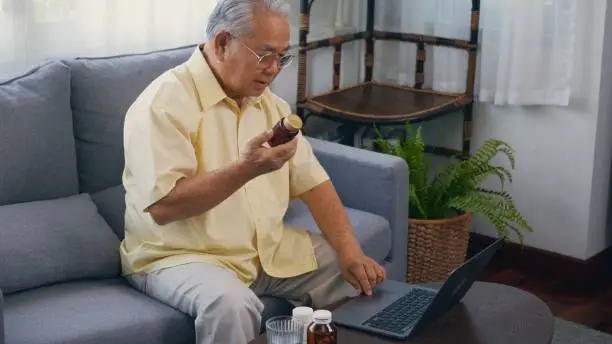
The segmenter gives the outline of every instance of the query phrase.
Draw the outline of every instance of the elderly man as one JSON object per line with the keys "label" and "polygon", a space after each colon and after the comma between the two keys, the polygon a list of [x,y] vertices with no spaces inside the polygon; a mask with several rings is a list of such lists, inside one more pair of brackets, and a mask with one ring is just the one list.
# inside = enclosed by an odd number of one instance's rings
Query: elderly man
{"label": "elderly man", "polygon": [[[124,132],[125,157],[124,184],[126,190],[125,239],[120,246],[124,273],[133,285],[144,293],[195,317],[197,344],[246,344],[258,335],[263,307],[259,295],[272,295],[286,298],[294,303],[322,307],[346,297],[367,294],[386,277],[383,268],[362,252],[337,194],[326,173],[315,157],[307,140],[301,134],[286,144],[270,147],[266,142],[271,138],[270,129],[278,120],[290,113],[289,105],[267,89],[281,69],[291,61],[292,56],[287,54],[290,32],[287,16],[287,5],[281,0],[220,0],[209,19],[206,44],[199,46],[185,63],[164,73],[147,87],[130,108],[126,116]],[[323,237],[298,228],[289,228],[282,223],[290,200],[300,198],[306,203],[322,232]]]}

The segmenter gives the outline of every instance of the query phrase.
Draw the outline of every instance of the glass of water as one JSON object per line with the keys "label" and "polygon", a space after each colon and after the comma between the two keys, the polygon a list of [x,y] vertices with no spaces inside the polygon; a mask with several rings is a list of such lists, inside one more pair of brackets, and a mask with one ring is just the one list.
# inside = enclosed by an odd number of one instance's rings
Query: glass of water
{"label": "glass of water", "polygon": [[278,316],[270,318],[266,322],[266,328],[267,344],[300,344],[302,340],[303,324],[302,324],[291,316]]}

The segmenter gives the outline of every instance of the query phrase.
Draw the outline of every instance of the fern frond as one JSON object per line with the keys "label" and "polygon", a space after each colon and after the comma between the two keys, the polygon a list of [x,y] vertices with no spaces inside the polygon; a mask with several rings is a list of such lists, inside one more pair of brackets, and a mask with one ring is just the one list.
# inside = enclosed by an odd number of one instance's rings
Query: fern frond
{"label": "fern frond", "polygon": [[501,191],[489,190],[481,188],[476,188],[477,191],[482,193],[495,195],[504,198],[506,201],[511,202],[512,202],[512,198],[510,194],[509,193],[505,191]]}
{"label": "fern frond", "polygon": [[501,190],[505,190],[506,182],[512,183],[512,176],[510,172],[504,167],[500,166],[482,165],[478,170],[468,171],[463,171],[461,178],[462,178],[461,183],[469,183],[470,186],[474,188],[483,183],[488,177],[492,176],[496,176],[499,178]]}
{"label": "fern frond", "polygon": [[383,153],[391,155],[397,155],[394,148],[391,144],[391,143],[387,141],[376,126],[374,126],[375,134],[376,132],[376,137],[374,141],[375,146]]}
{"label": "fern frond", "polygon": [[495,207],[495,203],[484,197],[480,197],[480,193],[471,193],[464,196],[454,198],[448,205],[462,211],[476,214],[480,214],[487,218],[488,221],[492,223],[500,234],[507,237],[508,229],[505,219],[497,211]]}
{"label": "fern frond", "polygon": [[502,191],[505,190],[505,186],[506,182],[512,183],[512,174],[508,169],[502,166],[497,166],[491,165],[491,160],[500,152],[507,156],[513,170],[515,163],[514,151],[507,143],[501,140],[490,139],[479,148],[474,155],[461,163],[461,175],[459,184],[468,183],[474,188],[479,186],[482,183],[490,176],[494,175],[498,177]]}
{"label": "fern frond", "polygon": [[422,130],[420,126],[415,130],[408,124],[406,124],[407,137],[396,146],[398,156],[402,157],[407,162],[410,167],[409,174],[409,178],[410,188],[415,190],[415,193],[420,201],[422,210],[425,214],[427,213],[426,204],[428,204],[428,200],[429,195],[427,193],[428,181],[429,161],[425,154],[425,145],[422,136]]}
{"label": "fern frond", "polygon": [[511,224],[509,224],[508,227],[509,228],[516,234],[518,239],[519,239],[519,242],[521,245],[522,246],[524,242],[524,235],[520,229],[519,229],[515,226]]}
{"label": "fern frond", "polygon": [[428,218],[428,214],[424,207],[423,206],[421,201],[418,196],[416,192],[416,190],[411,188],[410,191],[410,200],[412,203],[420,213],[420,217],[426,219]]}
{"label": "fern frond", "polygon": [[511,169],[515,169],[515,164],[516,164],[514,152],[515,154],[515,152],[507,143],[503,143],[505,144],[499,147],[498,146],[499,152],[505,153],[504,154],[508,159],[510,163],[510,167]]}
{"label": "fern frond", "polygon": [[[532,229],[523,216],[518,212],[513,203],[509,194],[501,193],[490,193],[472,192],[463,196],[455,198],[448,204],[459,210],[483,215],[487,220],[493,224],[500,234],[507,235],[509,230],[518,231],[517,226],[531,232]],[[522,235],[519,235],[519,239],[522,240]]]}
{"label": "fern frond", "polygon": [[494,139],[490,139],[485,142],[475,153],[472,157],[464,161],[464,165],[470,170],[477,170],[478,168],[482,168],[482,166],[489,165],[491,160],[499,153],[503,153],[506,155],[510,162],[512,169],[514,169],[515,160],[514,155],[514,150],[505,142],[501,140]]}
{"label": "fern frond", "polygon": [[427,193],[431,196],[428,205],[428,209],[441,209],[446,208],[445,203],[447,203],[449,198],[453,195],[449,190],[451,186],[456,180],[459,174],[459,170],[458,165],[454,164],[447,165],[433,177],[428,189]]}

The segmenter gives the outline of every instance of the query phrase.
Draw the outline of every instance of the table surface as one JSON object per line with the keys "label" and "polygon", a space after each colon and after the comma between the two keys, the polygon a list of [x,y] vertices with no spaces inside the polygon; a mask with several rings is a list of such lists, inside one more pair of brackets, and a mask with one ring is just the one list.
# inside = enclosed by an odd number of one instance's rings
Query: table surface
{"label": "table surface", "polygon": [[[404,343],[419,344],[519,344],[551,344],[554,328],[554,318],[549,308],[542,300],[527,292],[514,287],[499,284],[483,282],[476,282],[464,298],[462,302],[427,327],[416,337]],[[383,337],[375,336],[362,332],[339,327],[339,344],[374,344],[397,343],[401,342]],[[250,344],[267,344],[265,334]],[[438,287],[440,284],[429,284],[430,287]]]}

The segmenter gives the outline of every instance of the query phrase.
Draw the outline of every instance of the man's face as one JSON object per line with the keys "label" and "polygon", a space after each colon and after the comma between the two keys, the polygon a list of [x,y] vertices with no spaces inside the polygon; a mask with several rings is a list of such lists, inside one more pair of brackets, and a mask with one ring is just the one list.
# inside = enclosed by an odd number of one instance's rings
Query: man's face
{"label": "man's face", "polygon": [[290,37],[290,28],[287,18],[275,13],[266,11],[254,11],[253,33],[239,37],[234,37],[229,41],[222,64],[224,83],[228,91],[239,97],[259,96],[276,77],[281,70],[280,59],[288,49]]}

